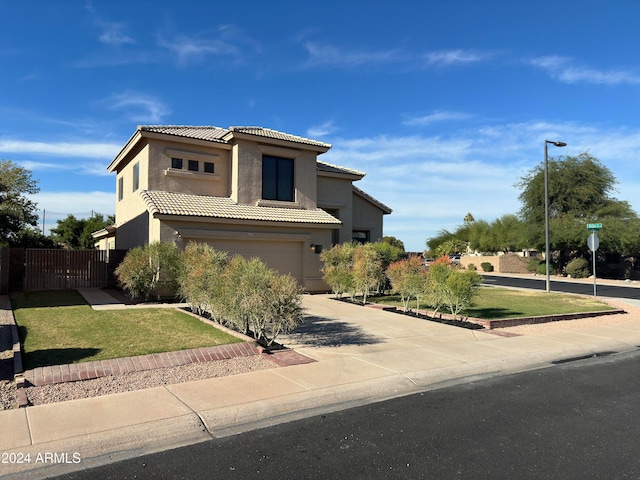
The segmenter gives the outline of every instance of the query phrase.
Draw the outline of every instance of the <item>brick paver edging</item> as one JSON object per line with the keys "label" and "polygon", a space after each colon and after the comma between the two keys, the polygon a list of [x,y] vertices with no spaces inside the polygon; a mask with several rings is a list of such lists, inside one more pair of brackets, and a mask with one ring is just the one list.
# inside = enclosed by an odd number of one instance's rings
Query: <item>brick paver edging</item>
{"label": "brick paver edging", "polygon": [[108,376],[197,363],[213,361],[260,354],[263,350],[254,342],[243,342],[211,347],[205,347],[193,349],[106,360],[85,362],[81,363],[40,367],[23,372],[24,387],[48,385],[59,383],[93,379]]}

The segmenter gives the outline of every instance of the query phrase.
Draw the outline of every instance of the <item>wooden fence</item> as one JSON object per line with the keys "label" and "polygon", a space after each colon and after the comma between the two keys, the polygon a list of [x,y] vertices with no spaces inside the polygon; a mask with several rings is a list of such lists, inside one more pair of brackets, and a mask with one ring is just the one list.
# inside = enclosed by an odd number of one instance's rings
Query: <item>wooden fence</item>
{"label": "wooden fence", "polygon": [[113,273],[126,254],[124,250],[70,250],[48,249],[3,249],[0,253],[2,269],[1,273],[2,281],[0,285],[0,293],[6,293],[10,291],[21,291],[70,289],[85,288],[107,288],[114,287],[116,283]]}

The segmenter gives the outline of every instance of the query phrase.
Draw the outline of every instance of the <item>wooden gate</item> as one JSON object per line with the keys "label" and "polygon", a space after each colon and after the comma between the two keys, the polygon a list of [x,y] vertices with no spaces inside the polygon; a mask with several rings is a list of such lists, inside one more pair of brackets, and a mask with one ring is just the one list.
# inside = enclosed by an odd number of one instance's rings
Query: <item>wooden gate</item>
{"label": "wooden gate", "polygon": [[23,288],[25,291],[58,289],[96,288],[106,287],[108,283],[108,251],[102,250],[79,250],[75,251],[43,249],[27,249],[25,257],[25,267]]}

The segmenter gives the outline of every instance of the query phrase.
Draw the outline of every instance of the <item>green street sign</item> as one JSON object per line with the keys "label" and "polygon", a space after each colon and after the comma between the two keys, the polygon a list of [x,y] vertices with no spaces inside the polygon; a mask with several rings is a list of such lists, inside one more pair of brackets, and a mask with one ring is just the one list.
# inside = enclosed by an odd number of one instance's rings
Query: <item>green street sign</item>
{"label": "green street sign", "polygon": [[591,224],[588,224],[587,227],[588,230],[599,230],[602,228],[602,224],[600,223],[595,223]]}

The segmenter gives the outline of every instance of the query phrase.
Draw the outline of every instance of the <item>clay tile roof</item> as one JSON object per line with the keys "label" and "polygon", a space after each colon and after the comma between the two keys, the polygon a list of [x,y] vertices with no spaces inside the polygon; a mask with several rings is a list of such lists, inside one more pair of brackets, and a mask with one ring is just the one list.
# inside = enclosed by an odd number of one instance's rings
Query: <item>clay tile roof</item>
{"label": "clay tile roof", "polygon": [[227,143],[223,138],[229,131],[223,128],[212,126],[173,126],[169,125],[165,126],[159,125],[154,126],[138,126],[139,130],[148,132],[166,134],[202,140]]}
{"label": "clay tile roof", "polygon": [[309,145],[328,149],[332,146],[327,143],[314,140],[265,128],[256,126],[233,126],[228,129],[232,132],[235,132],[259,136]]}
{"label": "clay tile roof", "polygon": [[337,225],[341,225],[340,221],[321,209],[311,210],[277,207],[273,207],[235,204],[230,198],[197,195],[160,191],[152,191],[142,190],[140,194],[151,214],[204,217],[213,218],[295,223]]}
{"label": "clay tile roof", "polygon": [[357,170],[344,167],[317,160],[317,170],[324,172],[342,174],[359,176],[361,178],[365,176],[365,173]]}

